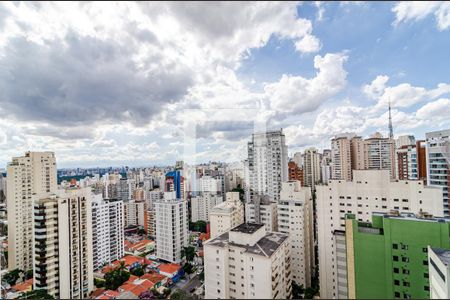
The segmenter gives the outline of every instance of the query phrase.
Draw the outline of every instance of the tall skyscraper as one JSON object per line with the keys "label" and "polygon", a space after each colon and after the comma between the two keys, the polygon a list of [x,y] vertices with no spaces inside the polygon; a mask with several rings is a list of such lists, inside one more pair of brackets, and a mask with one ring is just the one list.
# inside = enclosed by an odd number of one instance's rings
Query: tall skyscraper
{"label": "tall skyscraper", "polygon": [[176,194],[177,199],[183,199],[185,190],[184,185],[184,179],[179,170],[175,170],[175,171],[168,172],[165,177],[165,186],[164,191],[167,192],[175,192]]}
{"label": "tall skyscraper", "polygon": [[290,256],[291,247],[288,235],[277,232],[267,233],[262,224],[244,223],[215,238],[211,239],[204,244],[205,269],[205,299],[287,299],[291,298],[292,288],[291,254]]}
{"label": "tall skyscraper", "polygon": [[60,190],[55,193],[47,193],[35,196],[34,211],[34,253],[33,257],[34,271],[34,289],[42,289],[55,298],[71,299],[78,298],[87,298],[93,289],[93,260],[92,237],[91,195],[89,189],[76,189]]}
{"label": "tall skyscraper", "polygon": [[290,181],[282,183],[282,189],[278,206],[278,231],[290,235],[290,242],[292,247],[291,254],[291,267],[293,274],[293,281],[306,288],[311,286],[311,280],[312,274],[315,264],[314,254],[313,217],[313,208],[311,192],[311,188],[301,186],[299,181]]}
{"label": "tall skyscraper", "polygon": [[450,220],[446,218],[436,218],[425,215],[400,214],[374,213],[370,223],[357,222],[352,215],[347,215],[346,226],[347,261],[348,279],[348,299],[430,299],[430,292],[428,258],[428,246],[450,249]]}
{"label": "tall skyscraper", "polygon": [[407,181],[391,181],[388,170],[353,170],[353,181],[330,180],[329,184],[317,186],[317,218],[318,235],[320,290],[320,297],[329,299],[334,298],[344,299],[348,298],[347,285],[345,239],[342,240],[345,234],[345,214],[354,214],[359,222],[370,222],[372,212],[388,212],[392,210],[408,213],[428,212],[439,217],[443,214],[441,188],[425,186],[423,182],[415,180]]}
{"label": "tall skyscraper", "polygon": [[209,215],[210,222],[211,238],[214,238],[231,229],[243,223],[244,221],[244,206],[239,198],[239,192],[227,192],[226,195],[226,201],[212,208]]}
{"label": "tall skyscraper", "polygon": [[426,133],[427,180],[427,184],[429,185],[442,187],[443,191],[443,204],[445,217],[449,215],[449,204],[450,178],[450,129],[444,130]]}
{"label": "tall skyscraper", "polygon": [[248,159],[247,163],[248,171],[246,182],[248,186],[246,190],[247,194],[247,202],[251,202],[255,195],[265,196],[266,194],[270,199],[270,201],[278,201],[281,188],[281,182],[288,180],[288,164],[287,147],[285,141],[285,136],[281,129],[278,131],[270,131],[263,133],[252,134],[252,139],[248,144]]}
{"label": "tall skyscraper", "polygon": [[315,189],[315,185],[321,182],[321,175],[320,158],[320,154],[316,148],[310,148],[305,150],[304,155],[304,171],[305,185],[312,188],[313,191]]}
{"label": "tall skyscraper", "polygon": [[166,192],[163,199],[154,203],[155,207],[156,231],[156,256],[160,259],[171,262],[178,263],[181,261],[181,250],[189,245],[188,226],[188,213],[186,200],[176,198],[176,192]]}
{"label": "tall skyscraper", "polygon": [[331,150],[332,164],[331,171],[332,169],[331,179],[351,181],[352,175],[351,139],[354,137],[354,134],[343,134],[337,136],[331,140]]}
{"label": "tall skyscraper", "polygon": [[8,235],[8,269],[12,270],[17,268],[25,271],[33,269],[33,202],[32,195],[52,192],[57,190],[57,173],[55,156],[53,152],[26,152],[24,156],[20,157],[14,157],[7,167],[7,185]]}
{"label": "tall skyscraper", "polygon": [[386,169],[389,170],[391,179],[396,179],[395,149],[395,140],[388,138],[383,138],[381,134],[375,133],[374,135],[364,141],[365,169],[370,170],[382,170]]}
{"label": "tall skyscraper", "polygon": [[102,199],[101,195],[95,195],[92,204],[92,219],[93,241],[93,266],[94,270],[98,270],[103,266],[121,258],[124,256],[124,208],[123,201],[114,199]]}

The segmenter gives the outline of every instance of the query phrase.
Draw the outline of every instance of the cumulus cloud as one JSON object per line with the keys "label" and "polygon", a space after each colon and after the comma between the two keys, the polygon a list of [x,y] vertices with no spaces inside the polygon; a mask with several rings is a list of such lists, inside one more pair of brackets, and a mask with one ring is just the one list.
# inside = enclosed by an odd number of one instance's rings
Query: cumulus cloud
{"label": "cumulus cloud", "polygon": [[418,118],[425,120],[445,120],[450,121],[450,99],[440,98],[440,99],[426,104],[417,110],[416,114]]}
{"label": "cumulus cloud", "polygon": [[371,83],[363,86],[362,91],[370,98],[378,101],[377,105],[374,107],[375,109],[386,108],[390,100],[392,107],[405,108],[409,107],[417,103],[428,100],[429,101],[437,98],[443,95],[450,93],[450,84],[444,83],[439,83],[435,89],[428,89],[421,87],[414,86],[409,83],[402,83],[395,86],[386,86],[390,76],[384,75],[378,75]]}
{"label": "cumulus cloud", "polygon": [[319,135],[333,136],[339,133],[346,132],[361,132],[364,130],[363,126],[365,122],[364,108],[356,106],[350,105],[345,106],[341,106],[336,108],[331,108],[322,110],[318,115],[314,124],[313,130],[314,134]]}
{"label": "cumulus cloud", "polygon": [[277,111],[287,113],[294,113],[299,114],[316,110],[320,105],[341,91],[346,85],[346,79],[347,73],[344,67],[344,62],[347,60],[348,56],[342,53],[329,54],[329,53],[324,56],[315,55],[314,62],[314,66],[318,71],[315,77],[309,79],[301,76],[297,76],[283,75],[281,79],[277,82],[266,85],[264,89],[267,97],[270,101],[271,108]]}
{"label": "cumulus cloud", "polygon": [[430,15],[434,15],[436,20],[437,28],[442,31],[448,29],[450,26],[450,3],[445,1],[413,1],[409,2],[405,1],[400,1],[391,9],[395,14],[396,18],[393,24],[397,26],[402,23],[412,21],[418,21],[423,19]]}

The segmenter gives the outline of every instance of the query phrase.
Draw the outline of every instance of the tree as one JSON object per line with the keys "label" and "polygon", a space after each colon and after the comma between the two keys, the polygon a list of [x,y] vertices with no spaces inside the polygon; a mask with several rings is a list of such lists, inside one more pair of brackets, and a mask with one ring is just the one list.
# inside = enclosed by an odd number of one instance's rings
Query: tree
{"label": "tree", "polygon": [[105,280],[103,279],[98,278],[94,278],[94,284],[96,288],[101,288],[105,286]]}
{"label": "tree", "polygon": [[192,274],[194,272],[192,264],[188,263],[187,263],[183,265],[183,268],[184,272],[188,274]]}
{"label": "tree", "polygon": [[111,290],[115,290],[130,278],[130,274],[126,268],[124,261],[121,261],[119,265],[116,269],[105,274],[105,288]]}
{"label": "tree", "polygon": [[305,292],[305,288],[304,290],[303,285],[298,285],[297,283],[293,282],[292,283],[292,289],[293,299],[303,299],[303,298]]}
{"label": "tree", "polygon": [[46,290],[40,289],[35,290],[29,291],[25,293],[18,297],[18,299],[40,299],[44,300],[49,299],[55,299],[54,297],[48,294]]}
{"label": "tree", "polygon": [[131,270],[131,274],[132,274],[139,277],[143,275],[144,275],[145,272],[144,271],[142,267],[137,267]]}
{"label": "tree", "polygon": [[178,299],[182,300],[183,299],[192,300],[197,299],[196,297],[189,293],[181,289],[177,289],[170,295],[170,299],[178,300]]}
{"label": "tree", "polygon": [[199,232],[206,233],[207,223],[204,221],[200,220],[196,222],[189,222],[189,230]]}
{"label": "tree", "polygon": [[13,285],[15,285],[17,281],[21,276],[22,273],[23,275],[23,270],[17,269],[15,269],[7,273],[3,276],[2,280],[12,286]]}
{"label": "tree", "polygon": [[187,263],[192,262],[197,255],[195,248],[193,246],[189,246],[187,247],[183,247],[183,249],[181,251],[181,258],[184,258],[185,256]]}
{"label": "tree", "polygon": [[137,234],[140,235],[145,235],[146,233],[146,232],[143,228],[139,228],[137,231]]}

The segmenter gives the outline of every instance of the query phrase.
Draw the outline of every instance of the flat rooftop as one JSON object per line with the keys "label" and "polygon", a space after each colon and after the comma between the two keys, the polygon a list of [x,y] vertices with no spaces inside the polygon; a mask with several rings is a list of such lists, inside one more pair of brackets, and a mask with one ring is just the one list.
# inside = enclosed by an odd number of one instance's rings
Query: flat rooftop
{"label": "flat rooftop", "polygon": [[240,232],[248,234],[252,234],[264,226],[263,224],[249,223],[244,223],[232,229],[231,230],[231,231],[236,232]]}
{"label": "flat rooftop", "polygon": [[229,232],[227,232],[213,239],[208,241],[205,245],[218,247],[222,248],[226,246],[233,246],[238,247],[245,250],[245,252],[270,258],[288,237],[288,235],[283,233],[275,232],[268,233],[262,238],[253,246],[238,244],[229,241]]}
{"label": "flat rooftop", "polygon": [[447,266],[449,266],[450,264],[450,250],[446,249],[438,248],[431,248],[443,263]]}
{"label": "flat rooftop", "polygon": [[401,213],[398,215],[382,212],[374,212],[373,215],[380,216],[385,217],[383,218],[399,219],[415,221],[431,222],[448,223],[450,222],[450,217],[438,217],[434,216],[426,217],[420,217],[417,213],[417,215],[413,213]]}

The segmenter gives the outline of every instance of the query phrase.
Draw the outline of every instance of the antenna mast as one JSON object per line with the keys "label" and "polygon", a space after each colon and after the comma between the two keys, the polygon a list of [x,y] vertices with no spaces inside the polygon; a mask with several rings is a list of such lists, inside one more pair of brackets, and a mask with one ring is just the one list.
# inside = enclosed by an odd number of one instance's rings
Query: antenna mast
{"label": "antenna mast", "polygon": [[391,106],[390,97],[389,100],[389,138],[392,139],[394,138],[393,129],[392,121],[391,110]]}

